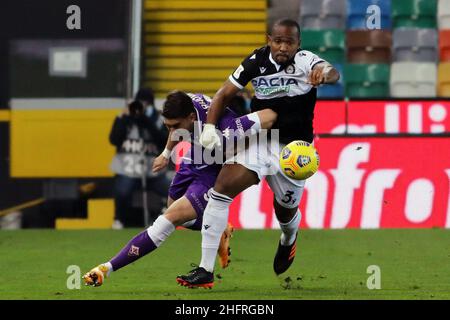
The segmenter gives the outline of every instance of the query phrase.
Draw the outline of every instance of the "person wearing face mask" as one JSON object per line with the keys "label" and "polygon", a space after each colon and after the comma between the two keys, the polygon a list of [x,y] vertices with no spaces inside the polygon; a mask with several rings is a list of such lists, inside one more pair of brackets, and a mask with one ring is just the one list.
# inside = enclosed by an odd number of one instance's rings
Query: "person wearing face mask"
{"label": "person wearing face mask", "polygon": [[132,205],[133,193],[137,190],[152,191],[162,198],[165,198],[171,181],[164,172],[153,173],[151,169],[153,161],[164,149],[168,133],[163,123],[160,113],[154,106],[154,98],[153,91],[149,88],[141,88],[137,93],[134,100],[125,108],[121,114],[115,118],[109,137],[110,143],[116,147],[116,152],[111,165],[111,169],[115,173],[114,184],[115,214],[113,229],[122,229],[127,215],[132,212]]}

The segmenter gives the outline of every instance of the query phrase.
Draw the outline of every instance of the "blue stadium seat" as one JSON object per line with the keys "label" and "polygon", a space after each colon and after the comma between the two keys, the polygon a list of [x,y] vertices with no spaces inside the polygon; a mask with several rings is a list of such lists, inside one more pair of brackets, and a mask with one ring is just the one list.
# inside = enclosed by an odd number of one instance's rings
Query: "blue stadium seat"
{"label": "blue stadium seat", "polygon": [[367,30],[366,22],[367,8],[371,5],[376,5],[380,7],[381,15],[381,29],[391,29],[392,25],[391,14],[391,0],[347,0],[347,29],[351,30],[355,30],[362,29]]}
{"label": "blue stadium seat", "polygon": [[318,98],[340,98],[344,97],[343,66],[340,64],[333,64],[334,67],[338,70],[340,74],[340,77],[339,82],[333,85],[323,85],[319,86],[317,94]]}

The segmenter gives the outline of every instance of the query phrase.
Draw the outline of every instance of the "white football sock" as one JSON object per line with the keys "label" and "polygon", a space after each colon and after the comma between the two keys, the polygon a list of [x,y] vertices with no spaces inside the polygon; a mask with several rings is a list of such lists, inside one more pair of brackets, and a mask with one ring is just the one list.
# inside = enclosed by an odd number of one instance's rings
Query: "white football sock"
{"label": "white football sock", "polygon": [[112,264],[109,262],[105,262],[107,263],[102,264],[108,268],[108,270],[106,274],[106,277],[109,277],[110,274],[113,270],[114,272]]}
{"label": "white football sock", "polygon": [[252,113],[246,115],[248,119],[254,122],[254,123],[251,128],[251,134],[255,134],[259,132],[261,129],[261,122],[259,117],[256,111]]}
{"label": "white football sock", "polygon": [[293,218],[289,222],[285,223],[278,222],[282,231],[281,237],[280,239],[281,245],[288,246],[286,245],[291,245],[294,241],[298,230],[301,219],[301,214],[300,210],[297,210],[297,211]]}
{"label": "white football sock", "polygon": [[225,195],[219,193],[211,189],[209,200],[203,215],[202,238],[202,257],[200,266],[210,272],[213,272],[218,248],[219,246],[221,237],[228,223],[228,217],[229,207],[233,200],[233,199]]}
{"label": "white football sock", "polygon": [[164,215],[160,215],[155,221],[147,230],[147,232],[150,238],[154,243],[156,247],[160,247],[161,243],[165,241],[175,229],[175,227]]}
{"label": "white football sock", "polygon": [[195,219],[193,219],[186,222],[182,224],[183,227],[188,228],[192,226],[196,222],[197,218]]}

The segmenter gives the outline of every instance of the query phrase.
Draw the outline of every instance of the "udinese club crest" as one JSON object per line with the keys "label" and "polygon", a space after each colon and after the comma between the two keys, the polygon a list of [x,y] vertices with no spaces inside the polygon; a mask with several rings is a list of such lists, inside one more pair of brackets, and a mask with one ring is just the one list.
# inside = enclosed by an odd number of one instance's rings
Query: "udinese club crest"
{"label": "udinese club crest", "polygon": [[295,69],[294,65],[291,64],[289,65],[285,68],[285,72],[288,74],[293,74],[295,73]]}

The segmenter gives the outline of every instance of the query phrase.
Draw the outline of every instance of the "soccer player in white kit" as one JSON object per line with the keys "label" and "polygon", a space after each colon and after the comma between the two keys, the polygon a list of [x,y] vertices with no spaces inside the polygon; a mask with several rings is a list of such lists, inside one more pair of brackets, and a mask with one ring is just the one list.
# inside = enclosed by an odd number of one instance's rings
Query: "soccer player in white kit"
{"label": "soccer player in white kit", "polygon": [[220,144],[220,139],[215,130],[215,126],[228,101],[250,81],[255,91],[251,106],[252,112],[269,108],[278,113],[278,119],[271,129],[278,129],[279,143],[260,144],[255,140],[251,141],[248,148],[238,153],[223,166],[214,186],[210,191],[210,199],[204,213],[202,232],[202,257],[200,265],[185,275],[177,276],[177,283],[189,287],[212,287],[214,280],[214,266],[221,235],[227,225],[229,207],[232,201],[238,194],[265,177],[274,195],[274,209],[282,231],[273,265],[274,270],[277,275],[286,271],[292,263],[295,256],[297,235],[301,218],[301,214],[298,208],[304,188],[304,181],[294,180],[284,175],[279,168],[279,153],[284,145],[294,140],[313,141],[313,120],[316,97],[316,87],[323,83],[332,84],[338,81],[340,76],[337,70],[330,64],[313,53],[300,48],[300,28],[297,22],[284,18],[275,23],[268,38],[268,45],[256,50],[245,59],[214,96],[204,129],[200,137],[200,142],[205,148],[212,149]]}

